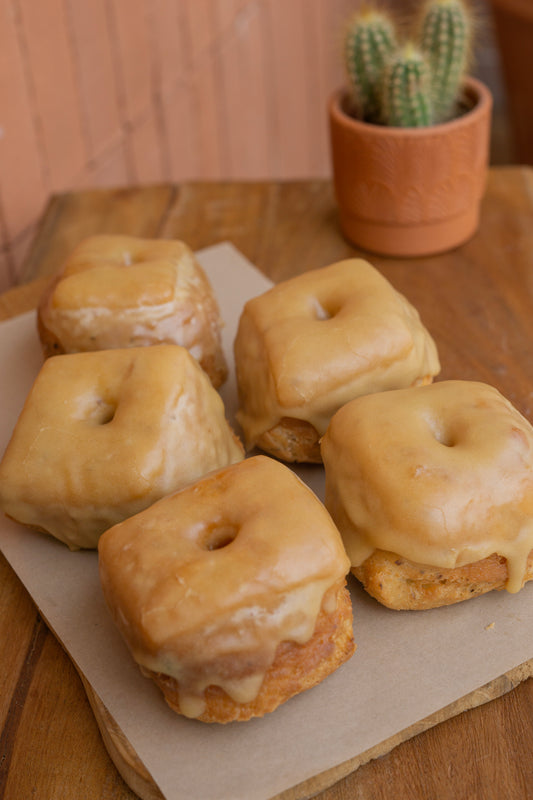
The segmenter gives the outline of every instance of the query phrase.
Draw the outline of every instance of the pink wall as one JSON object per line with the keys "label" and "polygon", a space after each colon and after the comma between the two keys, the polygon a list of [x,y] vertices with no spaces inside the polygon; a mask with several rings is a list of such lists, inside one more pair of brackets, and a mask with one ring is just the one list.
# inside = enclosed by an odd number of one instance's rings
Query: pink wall
{"label": "pink wall", "polygon": [[0,0],[0,291],[16,281],[39,217],[50,194],[78,188],[196,179],[300,178],[330,175],[325,107],[328,93],[344,79],[338,51],[344,19],[360,0]]}

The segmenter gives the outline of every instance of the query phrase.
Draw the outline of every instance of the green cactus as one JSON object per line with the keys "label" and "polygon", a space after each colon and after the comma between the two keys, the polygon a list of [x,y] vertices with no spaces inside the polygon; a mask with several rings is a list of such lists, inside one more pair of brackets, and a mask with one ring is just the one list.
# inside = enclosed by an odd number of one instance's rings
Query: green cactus
{"label": "green cactus", "polygon": [[462,82],[469,64],[473,24],[467,0],[423,0],[420,12],[411,33],[412,40],[407,44],[400,43],[393,17],[368,0],[362,10],[353,15],[347,26],[344,48],[345,62],[354,101],[354,114],[366,121],[406,127],[431,125],[454,116]]}
{"label": "green cactus", "polygon": [[386,66],[383,73],[382,92],[382,119],[386,125],[400,127],[418,127],[431,125],[434,117],[430,88],[430,73],[427,62],[422,53],[412,43],[408,43]]}
{"label": "green cactus", "polygon": [[460,88],[470,60],[472,23],[470,14],[462,0],[428,0],[422,10],[422,14],[419,24],[419,39],[421,48],[428,58],[431,74],[431,86],[436,120],[443,121],[454,115]]}
{"label": "green cactus", "polygon": [[362,117],[368,120],[373,120],[379,118],[379,86],[385,63],[397,46],[395,26],[391,18],[376,8],[366,7],[362,11],[352,16],[348,23],[345,38],[345,66],[351,85],[355,107]]}

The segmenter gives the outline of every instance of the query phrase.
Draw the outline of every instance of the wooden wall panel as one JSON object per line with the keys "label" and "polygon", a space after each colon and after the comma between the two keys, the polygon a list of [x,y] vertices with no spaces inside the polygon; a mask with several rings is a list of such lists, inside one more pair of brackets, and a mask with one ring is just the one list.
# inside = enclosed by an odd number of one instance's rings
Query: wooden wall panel
{"label": "wooden wall panel", "polygon": [[[15,282],[38,219],[51,193],[79,188],[200,179],[239,179],[327,177],[330,173],[326,104],[329,93],[344,80],[339,54],[344,20],[362,0],[111,0],[0,0],[0,290]],[[494,63],[489,46],[485,65]],[[396,5],[412,0],[386,0]]]}
{"label": "wooden wall panel", "polygon": [[16,265],[13,245],[33,223],[42,211],[47,195],[43,174],[43,165],[34,118],[33,103],[28,84],[28,65],[22,35],[22,26],[19,7],[14,7],[10,0],[0,0],[0,107],[1,111],[0,128],[0,232],[4,267],[7,271],[1,276],[0,285],[14,281]]}
{"label": "wooden wall panel", "polygon": [[[152,57],[152,83],[154,103],[154,117],[158,132],[158,142],[164,179],[170,180],[174,174],[187,177],[186,170],[191,168],[192,158],[192,144],[190,140],[191,128],[190,123],[185,130],[181,120],[191,117],[190,92],[186,88],[186,72],[190,68],[187,47],[187,41],[180,23],[180,11],[178,4],[164,0],[155,0],[151,4],[151,14],[149,19],[150,33],[150,46]],[[176,150],[181,157],[176,157]]]}
{"label": "wooden wall panel", "polygon": [[188,122],[191,126],[195,157],[193,175],[199,177],[208,176],[215,180],[222,177],[224,171],[222,142],[225,134],[225,128],[229,121],[221,116],[220,91],[220,76],[212,59],[206,56],[195,61],[194,67],[188,87],[192,114]]}
{"label": "wooden wall panel", "polygon": [[42,169],[49,190],[55,191],[65,188],[86,158],[81,121],[79,114],[76,85],[74,80],[72,59],[69,45],[67,22],[63,0],[49,0],[45,3],[36,3],[32,0],[19,0],[21,31],[23,51],[27,60],[27,75],[36,130],[39,140]]}
{"label": "wooden wall panel", "polygon": [[312,81],[308,80],[307,51],[310,46],[308,29],[309,15],[305,8],[306,0],[294,0],[288,3],[282,4],[273,0],[266,0],[266,8],[268,39],[268,61],[266,68],[269,72],[274,96],[281,99],[276,106],[274,136],[276,141],[283,141],[283,148],[276,148],[275,155],[274,171],[279,174],[291,174],[295,176],[303,176],[309,173],[309,150],[306,139],[302,139],[302,132],[309,127],[309,94],[312,88]]}
{"label": "wooden wall panel", "polygon": [[180,82],[171,88],[162,92],[161,112],[168,155],[169,171],[168,178],[172,180],[187,180],[197,177],[200,171],[198,165],[198,139],[194,125],[195,103],[188,84]]}
{"label": "wooden wall panel", "polygon": [[117,81],[119,110],[122,122],[134,126],[136,121],[145,117],[152,104],[152,67],[151,44],[149,26],[150,4],[143,0],[111,0],[108,7],[108,15],[114,70]]}
{"label": "wooden wall panel", "polygon": [[160,138],[161,132],[157,120],[155,109],[150,109],[151,113],[136,122],[131,128],[129,138],[129,148],[132,165],[133,178],[134,182],[142,184],[153,182],[162,182],[168,178],[168,170],[165,168],[162,149],[160,145]]}
{"label": "wooden wall panel", "polygon": [[12,274],[12,265],[5,250],[0,250],[0,293],[11,287],[13,281]]}
{"label": "wooden wall panel", "polygon": [[228,178],[239,174],[241,178],[259,178],[272,175],[275,155],[276,110],[268,74],[269,66],[269,41],[265,33],[266,23],[264,5],[252,4],[240,13],[235,26],[228,26],[228,19],[219,18],[220,28],[228,31],[218,44],[216,59],[219,66],[218,76],[220,83],[221,101],[227,123],[223,131],[224,173]]}
{"label": "wooden wall panel", "polygon": [[212,0],[195,0],[195,2],[187,2],[182,4],[182,22],[184,31],[189,39],[188,51],[191,59],[191,67],[199,63],[209,52],[214,41],[221,32],[218,28],[217,2],[213,4]]}
{"label": "wooden wall panel", "polygon": [[[115,147],[122,137],[118,103],[119,90],[114,57],[116,45],[112,35],[112,25],[110,19],[112,11],[110,0],[92,0],[88,2],[79,2],[79,0],[65,0],[69,24],[69,37],[77,84],[78,100],[87,147],[87,164],[81,164],[80,169],[93,166],[106,150]],[[41,0],[42,5],[46,6],[49,0]]]}
{"label": "wooden wall panel", "polygon": [[88,164],[79,179],[74,182],[72,188],[88,189],[96,187],[109,188],[128,185],[131,181],[131,173],[126,155],[126,149],[122,140],[106,148],[97,160]]}

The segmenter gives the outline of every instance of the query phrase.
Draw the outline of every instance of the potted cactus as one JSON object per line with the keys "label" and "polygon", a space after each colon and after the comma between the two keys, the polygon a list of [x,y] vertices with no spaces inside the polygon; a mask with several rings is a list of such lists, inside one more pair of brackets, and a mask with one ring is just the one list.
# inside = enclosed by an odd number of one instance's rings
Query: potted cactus
{"label": "potted cactus", "polygon": [[439,253],[462,244],[472,236],[478,227],[480,202],[484,191],[488,162],[492,100],[489,88],[467,75],[472,47],[472,16],[466,0],[424,0],[404,39],[392,15],[369,2],[348,21],[345,38],[345,59],[349,86],[336,92],[330,100],[329,111],[333,176],[341,227],[346,237],[355,245],[383,255],[418,256]]}

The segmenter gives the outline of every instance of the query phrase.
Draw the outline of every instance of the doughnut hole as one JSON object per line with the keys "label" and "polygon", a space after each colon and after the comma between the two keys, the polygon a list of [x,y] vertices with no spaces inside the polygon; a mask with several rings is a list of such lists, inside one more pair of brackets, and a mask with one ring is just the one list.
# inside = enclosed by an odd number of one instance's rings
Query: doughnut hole
{"label": "doughnut hole", "polygon": [[209,526],[205,533],[202,543],[203,548],[209,551],[219,550],[226,547],[234,541],[238,533],[238,527],[229,523],[227,524],[220,523]]}
{"label": "doughnut hole", "polygon": [[75,417],[93,425],[100,426],[107,425],[114,419],[118,404],[113,398],[106,398],[100,395],[91,395],[85,396],[79,404]]}
{"label": "doughnut hole", "polygon": [[123,249],[121,252],[121,258],[123,266],[132,266],[141,264],[153,260],[150,250],[142,247],[133,247],[129,249]]}
{"label": "doughnut hole", "polygon": [[130,250],[123,250],[121,254],[122,258],[121,259],[123,265],[127,267],[139,262],[141,260]]}
{"label": "doughnut hole", "polygon": [[447,426],[443,419],[434,417],[433,416],[428,419],[428,423],[432,434],[435,440],[442,445],[448,447],[454,447],[457,443],[456,437],[451,430],[449,426]]}
{"label": "doughnut hole", "polygon": [[311,303],[312,313],[315,319],[319,321],[322,321],[330,319],[336,315],[340,309],[340,305],[336,302],[328,301],[323,302],[317,297],[315,296],[311,298]]}
{"label": "doughnut hole", "polygon": [[116,411],[116,404],[107,402],[101,398],[97,400],[90,417],[91,421],[98,425],[105,425],[110,423],[114,418]]}

